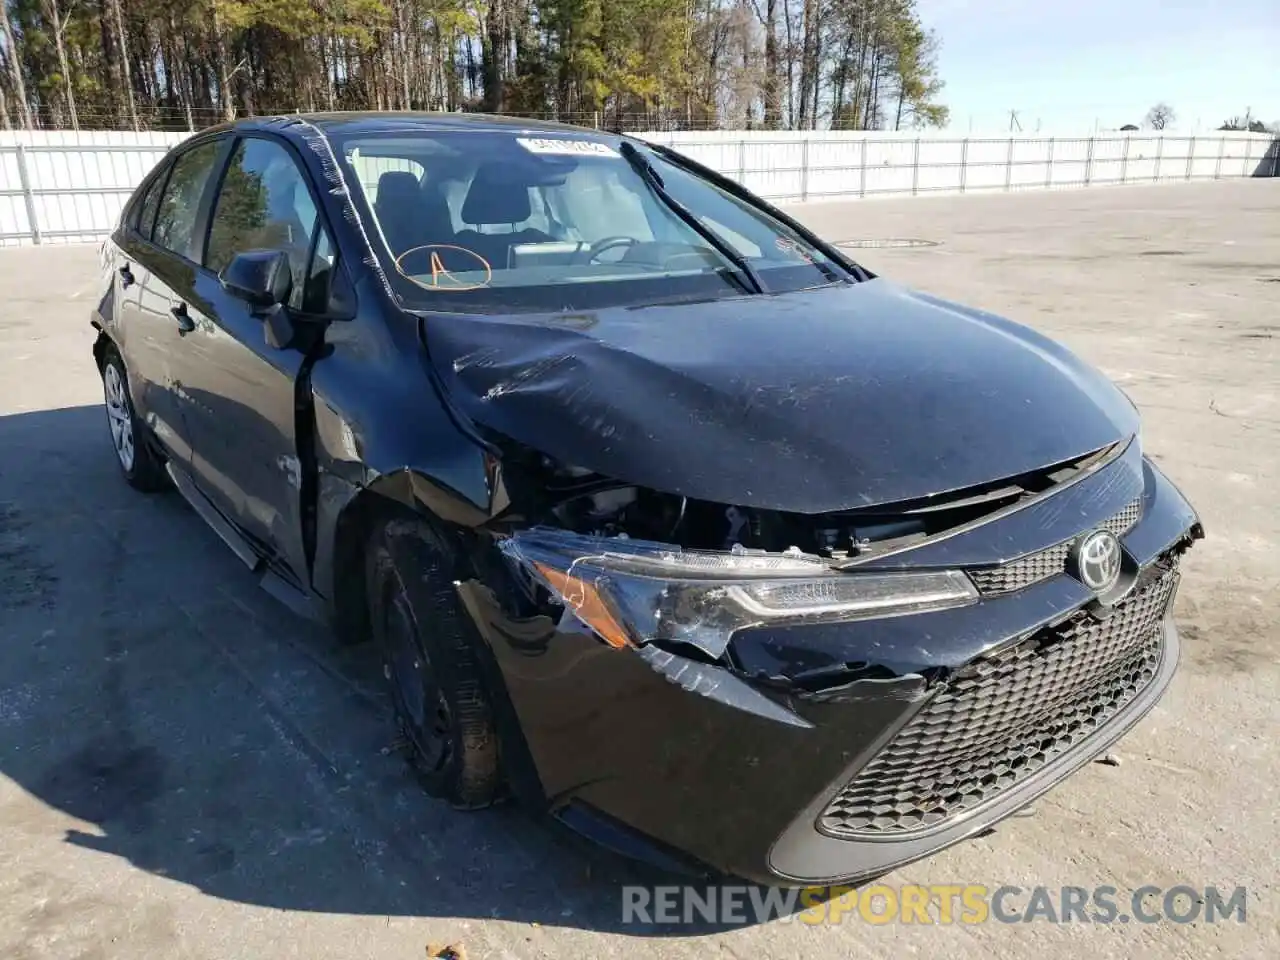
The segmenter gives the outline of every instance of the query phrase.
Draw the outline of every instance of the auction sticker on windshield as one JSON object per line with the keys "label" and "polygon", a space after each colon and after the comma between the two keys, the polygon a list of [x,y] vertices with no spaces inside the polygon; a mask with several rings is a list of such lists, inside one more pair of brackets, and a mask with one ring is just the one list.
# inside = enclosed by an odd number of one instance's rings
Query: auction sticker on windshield
{"label": "auction sticker on windshield", "polygon": [[575,140],[565,139],[516,137],[516,141],[529,152],[537,154],[580,155],[615,157],[621,156],[614,148],[605,143],[588,140]]}

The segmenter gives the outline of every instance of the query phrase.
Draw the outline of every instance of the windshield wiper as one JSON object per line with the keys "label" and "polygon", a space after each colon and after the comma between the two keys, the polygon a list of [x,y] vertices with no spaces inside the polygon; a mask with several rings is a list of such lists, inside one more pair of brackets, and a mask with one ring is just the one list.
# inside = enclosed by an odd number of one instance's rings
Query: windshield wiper
{"label": "windshield wiper", "polygon": [[619,148],[623,157],[650,189],[655,196],[684,222],[712,246],[746,277],[752,290],[743,285],[748,293],[764,294],[764,288],[757,273],[750,265],[748,261],[712,230],[705,226],[697,217],[666,191],[662,178],[643,154],[627,141],[623,141]]}
{"label": "windshield wiper", "polygon": [[[669,163],[693,175],[707,178],[714,185],[739,201],[751,207],[756,214],[764,214],[771,218],[778,215],[779,211],[769,209],[768,205],[746,193],[740,185],[712,171],[700,170],[690,161],[669,147],[654,144],[651,149]],[[857,265],[844,261],[837,253],[834,258],[850,275],[841,277],[825,260],[832,257],[832,252],[823,251],[820,240],[816,247],[811,240],[799,239],[799,243],[807,252],[803,256],[831,282],[846,283],[874,279],[874,275]],[[792,222],[791,227],[799,226]]]}

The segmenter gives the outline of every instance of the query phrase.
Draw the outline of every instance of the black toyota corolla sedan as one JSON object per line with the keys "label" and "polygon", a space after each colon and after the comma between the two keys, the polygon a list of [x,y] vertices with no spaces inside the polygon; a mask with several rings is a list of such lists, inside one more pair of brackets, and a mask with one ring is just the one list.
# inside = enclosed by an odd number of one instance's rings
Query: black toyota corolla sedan
{"label": "black toyota corolla sedan", "polygon": [[1171,612],[1180,555],[1202,532],[1194,510],[1143,453],[1137,410],[1105,377],[1032,329],[881,280],[735,183],[661,146],[576,128],[456,115],[340,114],[252,120],[210,129],[177,146],[140,185],[103,250],[106,289],[92,319],[111,435],[126,481],[144,491],[174,485],[272,594],[350,640],[376,643],[412,760],[430,792],[466,808],[509,794],[630,855],[777,884],[851,881],[881,873],[988,828],[1105,750],[1160,698],[1179,658]]}

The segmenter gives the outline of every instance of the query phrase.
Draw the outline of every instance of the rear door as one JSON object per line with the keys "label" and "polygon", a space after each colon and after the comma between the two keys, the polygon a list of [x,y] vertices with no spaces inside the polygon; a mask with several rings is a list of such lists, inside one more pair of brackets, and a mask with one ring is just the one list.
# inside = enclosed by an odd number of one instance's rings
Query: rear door
{"label": "rear door", "polygon": [[168,376],[163,354],[157,350],[149,326],[140,316],[142,291],[148,287],[149,273],[143,262],[150,262],[149,243],[160,196],[172,166],[172,159],[166,159],[142,185],[141,193],[114,237],[115,249],[107,259],[111,274],[113,306],[109,316],[103,316],[112,325],[111,336],[122,352],[130,382],[130,390],[136,414],[159,436],[167,429],[174,415],[167,398]]}
{"label": "rear door", "polygon": [[201,269],[196,271],[195,295],[187,304],[196,327],[183,341],[182,380],[191,398],[194,475],[209,499],[289,569],[276,569],[305,589],[309,580],[302,519],[303,471],[297,444],[298,379],[306,358],[297,343],[275,348],[268,343],[264,322],[244,301],[227,294],[217,277],[237,253],[268,248],[287,252],[295,281],[287,309],[296,318],[305,313],[322,313],[328,303],[327,269],[336,259],[307,175],[286,143],[267,136],[247,135],[237,139],[212,205],[207,245]]}
{"label": "rear door", "polygon": [[122,230],[117,267],[119,289],[119,341],[122,347],[136,410],[174,460],[186,466],[191,456],[189,426],[184,410],[188,400],[177,371],[186,329],[179,308],[182,295],[193,288],[195,268],[191,255],[200,256],[195,247],[212,178],[224,141],[218,139],[202,141],[176,155],[154,179],[139,208],[137,222]]}

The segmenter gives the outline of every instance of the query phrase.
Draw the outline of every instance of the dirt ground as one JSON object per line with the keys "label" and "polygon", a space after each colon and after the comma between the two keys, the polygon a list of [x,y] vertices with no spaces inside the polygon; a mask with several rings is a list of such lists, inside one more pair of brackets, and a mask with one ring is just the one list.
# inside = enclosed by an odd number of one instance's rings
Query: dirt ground
{"label": "dirt ground", "polygon": [[462,942],[469,958],[838,958],[910,955],[968,957],[1280,957],[1277,907],[1280,696],[1280,181],[1243,181],[1064,192],[806,205],[795,212],[833,240],[921,239],[937,245],[854,249],[856,259],[896,280],[1019,319],[1061,339],[1115,379],[1143,409],[1145,446],[1200,510],[1209,536],[1187,556],[1177,612],[1184,643],[1182,667],[1164,701],[1118,746],[1119,766],[1090,765],[1039,803],[1034,814],[888,877],[888,882],[1068,885],[1249,887],[1247,923],[897,925],[768,923],[693,935],[623,926],[619,885],[653,879],[510,808],[463,816],[425,797],[393,753],[387,705],[365,650],[346,651],[278,606],[176,495],[141,496],[118,479],[89,348],[88,310],[97,293],[96,250],[84,246],[0,252],[0,725],[0,956],[8,958],[365,958],[418,960],[428,943]]}

